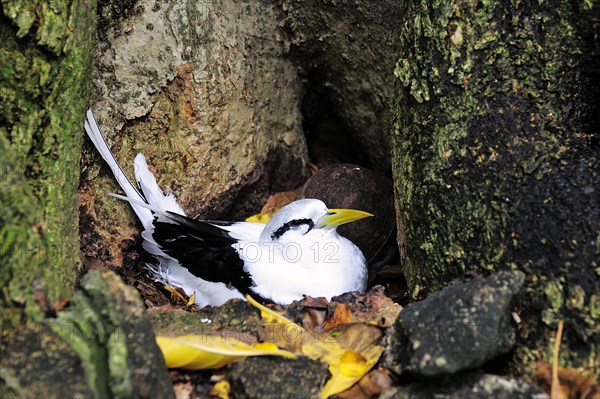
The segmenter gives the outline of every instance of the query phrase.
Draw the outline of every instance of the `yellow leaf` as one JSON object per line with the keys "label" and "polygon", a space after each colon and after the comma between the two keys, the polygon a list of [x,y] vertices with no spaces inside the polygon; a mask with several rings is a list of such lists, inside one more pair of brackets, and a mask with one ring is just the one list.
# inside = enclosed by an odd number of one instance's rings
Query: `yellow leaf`
{"label": "yellow leaf", "polygon": [[365,369],[367,366],[367,359],[359,353],[349,350],[348,349],[341,357],[339,361],[339,367],[341,374],[347,377],[352,377],[354,378],[358,376],[360,377],[365,374]]}
{"label": "yellow leaf", "polygon": [[220,399],[229,399],[229,396],[231,388],[229,381],[223,380],[216,383],[211,390],[210,393],[211,396],[217,397]]}
{"label": "yellow leaf", "polygon": [[336,338],[328,334],[319,334],[314,332],[305,336],[302,343],[302,353],[313,360],[320,360],[323,362],[330,364],[339,362],[339,358],[345,349],[341,346]]}
{"label": "yellow leaf", "polygon": [[193,305],[195,302],[196,296],[196,292],[194,291],[192,295],[189,298],[187,302],[187,306],[189,307]]}
{"label": "yellow leaf", "polygon": [[258,214],[253,215],[245,219],[246,222],[251,222],[265,224],[269,222],[273,214],[273,212],[269,211],[267,212],[262,212]]}
{"label": "yellow leaf", "polygon": [[222,367],[231,362],[245,357],[252,356],[274,355],[290,358],[296,358],[295,354],[283,350],[279,350],[276,346],[263,345],[262,347],[254,347],[241,342],[234,337],[205,335],[183,335],[185,336],[171,337],[157,336],[156,341],[162,352],[168,368],[181,368],[194,370],[201,369],[213,369]]}
{"label": "yellow leaf", "polygon": [[342,325],[340,330],[330,334],[305,331],[301,326],[292,322],[280,314],[260,304],[250,297],[246,296],[247,300],[261,311],[261,318],[267,323],[276,324],[295,331],[297,337],[302,337],[301,348],[302,353],[313,360],[319,360],[328,364],[332,376],[321,392],[321,398],[325,399],[348,389],[366,375],[377,362],[383,352],[383,347],[376,344],[382,335],[378,328],[359,323]]}
{"label": "yellow leaf", "polygon": [[295,351],[299,351],[300,347],[305,331],[302,327],[286,318],[282,315],[270,309],[254,300],[251,296],[247,295],[246,298],[248,302],[261,311],[261,317],[266,326],[267,334],[266,340],[271,341],[289,350]]}
{"label": "yellow leaf", "polygon": [[383,352],[383,347],[376,344],[381,334],[377,328],[360,323],[347,325],[335,336],[327,334],[309,334],[305,335],[302,346],[302,353],[314,360],[319,359],[329,365],[329,370],[332,376],[325,385],[321,393],[323,399],[344,391],[360,380],[377,362]]}
{"label": "yellow leaf", "polygon": [[379,346],[373,346],[363,353],[358,353],[350,350],[343,353],[340,357],[338,363],[330,363],[329,370],[332,375],[322,390],[320,398],[324,399],[344,391],[351,387],[370,371],[370,370],[377,362],[383,351],[383,347]]}

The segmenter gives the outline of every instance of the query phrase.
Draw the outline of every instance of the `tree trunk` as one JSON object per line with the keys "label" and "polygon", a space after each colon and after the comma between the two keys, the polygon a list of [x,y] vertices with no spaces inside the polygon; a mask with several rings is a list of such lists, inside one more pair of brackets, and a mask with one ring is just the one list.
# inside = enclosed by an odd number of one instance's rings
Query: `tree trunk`
{"label": "tree trunk", "polygon": [[598,299],[599,203],[598,119],[599,67],[598,46],[599,10],[597,2],[474,2],[454,0],[431,3],[414,1],[407,3],[402,27],[400,56],[395,71],[397,86],[394,114],[393,157],[400,246],[406,277],[415,297],[437,289],[468,271],[485,272],[498,269],[521,269],[529,276],[521,305],[521,344],[516,355],[527,364],[551,354],[550,343],[559,319],[567,320],[561,355],[566,364],[590,367],[598,373],[600,347]]}
{"label": "tree trunk", "polygon": [[0,8],[0,87],[0,151],[2,186],[0,193],[0,284],[2,291],[0,302],[4,339],[23,319],[24,314],[29,322],[41,319],[44,311],[52,309],[63,299],[72,295],[80,265],[79,257],[78,221],[75,203],[75,196],[79,181],[79,166],[83,119],[88,100],[91,74],[91,58],[95,25],[95,0],[84,0],[43,2],[22,0],[18,1],[2,1]]}

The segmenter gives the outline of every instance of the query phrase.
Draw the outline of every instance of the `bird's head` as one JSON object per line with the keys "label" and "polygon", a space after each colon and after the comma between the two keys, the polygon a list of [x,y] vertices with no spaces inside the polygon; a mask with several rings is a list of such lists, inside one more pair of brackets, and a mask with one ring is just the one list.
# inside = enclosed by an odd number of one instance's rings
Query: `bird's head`
{"label": "bird's head", "polygon": [[351,209],[330,209],[321,201],[317,199],[302,199],[293,202],[281,208],[270,220],[266,225],[261,235],[261,241],[278,241],[286,237],[292,237],[305,234],[314,229],[326,229],[331,230],[336,228],[341,225],[364,218],[374,216],[370,213]]}

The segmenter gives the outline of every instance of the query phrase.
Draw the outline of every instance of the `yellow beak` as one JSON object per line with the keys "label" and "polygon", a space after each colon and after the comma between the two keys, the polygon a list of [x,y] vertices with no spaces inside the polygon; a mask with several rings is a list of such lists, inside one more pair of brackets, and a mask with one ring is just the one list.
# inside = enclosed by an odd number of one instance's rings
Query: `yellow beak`
{"label": "yellow beak", "polygon": [[357,210],[349,209],[328,209],[327,214],[321,217],[317,223],[315,227],[318,228],[335,228],[341,225],[368,217],[374,216],[373,214],[366,212]]}

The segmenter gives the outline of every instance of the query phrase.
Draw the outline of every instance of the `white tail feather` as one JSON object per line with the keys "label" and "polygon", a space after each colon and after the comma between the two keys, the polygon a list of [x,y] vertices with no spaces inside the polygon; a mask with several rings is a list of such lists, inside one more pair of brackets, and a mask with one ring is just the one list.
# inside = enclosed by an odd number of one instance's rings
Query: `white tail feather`
{"label": "white tail feather", "polygon": [[134,170],[136,180],[144,195],[148,203],[151,207],[164,213],[168,211],[184,215],[185,213],[172,194],[165,195],[159,187],[153,174],[149,170],[144,155],[138,152],[134,162],[135,167]]}
{"label": "white tail feather", "polygon": [[152,228],[152,223],[154,219],[153,212],[162,213],[169,211],[185,215],[185,213],[177,203],[175,197],[171,194],[165,196],[158,186],[155,177],[149,170],[144,157],[141,153],[136,156],[134,164],[135,168],[134,173],[139,186],[142,190],[143,196],[138,190],[132,182],[130,181],[110,150],[105,140],[100,131],[91,109],[88,109],[84,126],[86,131],[96,148],[110,168],[120,186],[125,193],[125,196],[115,195],[114,196],[121,199],[127,200],[142,223],[145,229]]}

